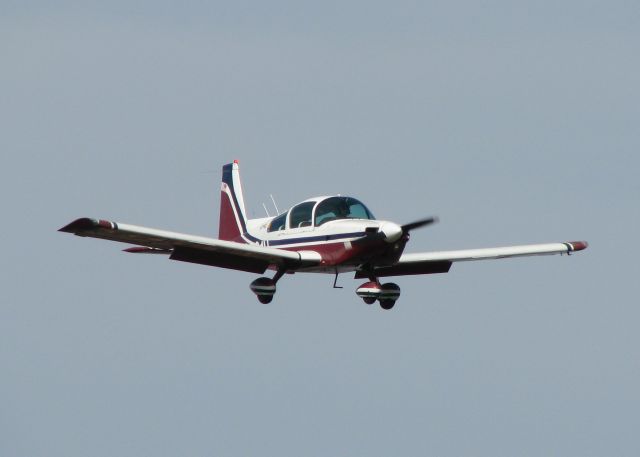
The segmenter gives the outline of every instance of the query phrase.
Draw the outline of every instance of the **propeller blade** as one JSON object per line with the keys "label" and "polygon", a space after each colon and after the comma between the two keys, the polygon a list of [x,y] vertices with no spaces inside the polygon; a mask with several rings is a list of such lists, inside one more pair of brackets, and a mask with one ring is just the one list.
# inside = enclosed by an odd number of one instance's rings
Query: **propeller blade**
{"label": "propeller blade", "polygon": [[431,218],[420,219],[422,220],[414,221],[414,222],[402,225],[402,230],[406,233],[412,230],[426,226],[438,222],[438,218],[436,217],[429,217]]}
{"label": "propeller blade", "polygon": [[380,227],[370,227],[366,228],[365,235],[351,242],[355,244],[375,243],[381,240],[383,240],[389,243],[393,243],[398,240],[404,235],[406,235],[412,230],[438,222],[438,217],[431,217],[416,221],[400,226],[390,222],[384,222]]}

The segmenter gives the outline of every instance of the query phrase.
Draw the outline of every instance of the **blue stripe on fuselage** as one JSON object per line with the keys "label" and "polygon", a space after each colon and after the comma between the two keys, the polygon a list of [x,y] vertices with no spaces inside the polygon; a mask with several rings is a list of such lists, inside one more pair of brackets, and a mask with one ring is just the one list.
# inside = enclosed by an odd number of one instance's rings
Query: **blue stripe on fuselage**
{"label": "blue stripe on fuselage", "polygon": [[268,246],[281,246],[297,244],[340,240],[344,239],[360,237],[366,235],[366,232],[353,232],[351,233],[345,233],[329,235],[310,236],[306,237],[294,238],[278,240],[268,240]]}

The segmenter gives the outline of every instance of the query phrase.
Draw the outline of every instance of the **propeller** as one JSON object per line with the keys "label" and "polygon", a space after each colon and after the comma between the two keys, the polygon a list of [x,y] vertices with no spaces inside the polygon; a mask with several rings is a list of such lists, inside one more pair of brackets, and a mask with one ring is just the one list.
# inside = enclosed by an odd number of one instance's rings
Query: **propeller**
{"label": "propeller", "polygon": [[373,231],[367,230],[368,234],[365,238],[372,240],[372,236],[385,241],[388,243],[393,243],[405,236],[412,230],[433,224],[439,220],[435,217],[430,217],[402,225],[402,226],[392,222],[385,222],[378,228]]}
{"label": "propeller", "polygon": [[404,233],[408,233],[409,231],[429,225],[433,224],[439,221],[437,217],[430,217],[416,221],[406,224],[402,225],[401,227]]}

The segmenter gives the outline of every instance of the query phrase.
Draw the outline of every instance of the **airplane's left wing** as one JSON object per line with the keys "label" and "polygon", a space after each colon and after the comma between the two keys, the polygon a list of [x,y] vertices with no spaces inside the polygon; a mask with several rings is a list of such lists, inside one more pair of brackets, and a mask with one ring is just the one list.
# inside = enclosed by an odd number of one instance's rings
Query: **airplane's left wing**
{"label": "airplane's left wing", "polygon": [[[375,267],[373,271],[376,277],[442,273],[448,272],[454,262],[465,261],[483,260],[542,255],[565,254],[583,250],[588,247],[588,243],[584,241],[571,241],[573,242],[538,244],[502,247],[447,251],[403,254],[394,265]],[[356,278],[364,278],[369,276],[368,271],[356,271]]]}
{"label": "airplane's left wing", "polygon": [[313,252],[295,252],[204,237],[96,219],[82,218],[74,221],[59,230],[80,236],[98,238],[127,243],[140,246],[126,249],[126,252],[141,253],[167,254],[174,260],[258,273],[262,273],[269,267],[291,270],[319,265],[321,256]]}

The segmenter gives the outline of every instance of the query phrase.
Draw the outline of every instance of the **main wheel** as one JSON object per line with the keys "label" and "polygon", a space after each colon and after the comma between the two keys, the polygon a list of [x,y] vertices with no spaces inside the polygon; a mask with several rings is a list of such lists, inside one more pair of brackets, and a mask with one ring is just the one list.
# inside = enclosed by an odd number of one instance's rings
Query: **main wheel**
{"label": "main wheel", "polygon": [[[399,298],[401,293],[400,288],[397,284],[393,283],[386,283],[381,285],[380,293],[378,298],[380,302],[382,307],[385,309],[390,309],[393,305]],[[383,302],[386,305],[382,306]]]}
{"label": "main wheel", "polygon": [[261,277],[253,281],[250,285],[251,290],[256,295],[258,299],[261,303],[266,304],[271,302],[276,291],[276,286],[273,280],[265,277]]}
{"label": "main wheel", "polygon": [[371,305],[374,303],[375,303],[376,299],[375,297],[363,297],[363,300],[366,304]]}
{"label": "main wheel", "polygon": [[394,300],[382,299],[384,300],[380,300],[380,304],[381,308],[385,310],[389,310],[393,308],[395,304],[395,300]]}

